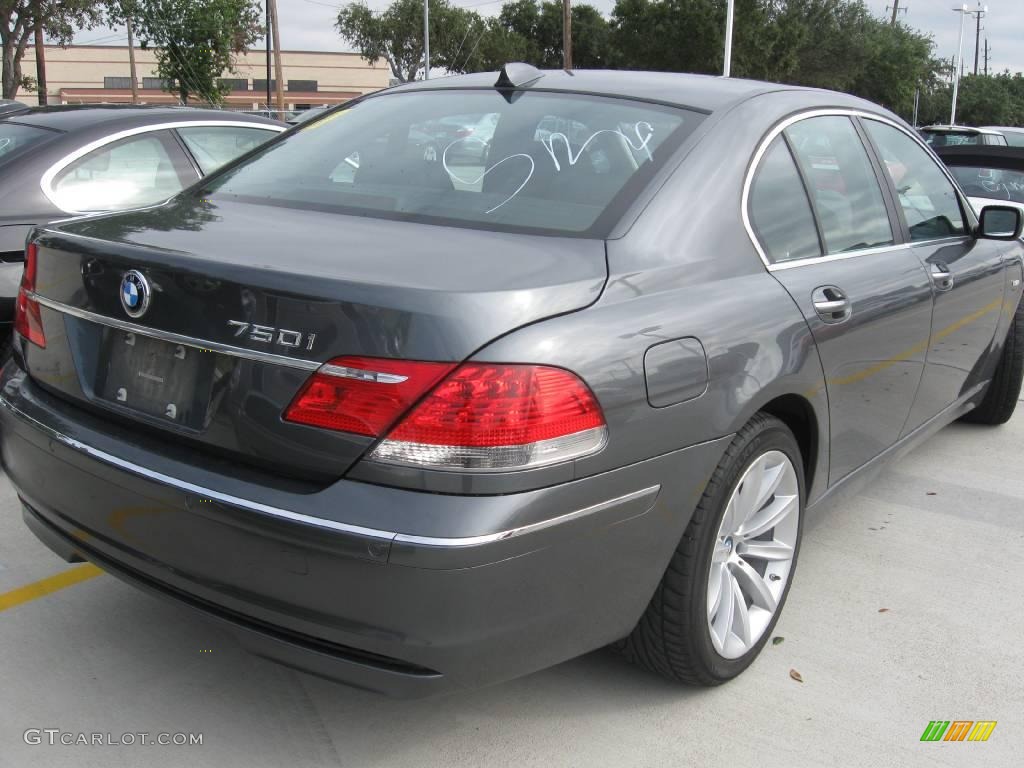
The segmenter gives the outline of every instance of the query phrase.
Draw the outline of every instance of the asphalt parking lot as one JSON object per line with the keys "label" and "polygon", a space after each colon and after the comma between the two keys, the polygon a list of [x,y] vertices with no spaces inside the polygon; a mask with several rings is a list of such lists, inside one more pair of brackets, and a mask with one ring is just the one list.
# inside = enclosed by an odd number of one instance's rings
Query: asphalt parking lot
{"label": "asphalt parking lot", "polygon": [[[793,590],[774,636],[780,637],[740,679],[715,690],[675,688],[601,651],[496,688],[407,703],[363,693],[271,664],[243,653],[229,635],[190,612],[135,591],[115,579],[59,561],[23,527],[17,498],[5,477],[0,478],[0,767],[51,766],[291,766],[666,766],[670,765],[795,766],[1017,766],[1024,743],[1024,678],[1019,638],[1024,635],[1021,589],[1024,573],[1024,418],[1023,408],[1009,425],[995,429],[955,424],[888,468],[867,490],[839,505],[807,531]],[[26,729],[58,729],[64,733],[202,733],[202,745],[124,746],[25,744]],[[986,743],[923,743],[918,740],[930,720],[998,720]],[[27,585],[61,586],[49,578],[62,573],[76,583],[42,595],[44,588],[14,591]]]}

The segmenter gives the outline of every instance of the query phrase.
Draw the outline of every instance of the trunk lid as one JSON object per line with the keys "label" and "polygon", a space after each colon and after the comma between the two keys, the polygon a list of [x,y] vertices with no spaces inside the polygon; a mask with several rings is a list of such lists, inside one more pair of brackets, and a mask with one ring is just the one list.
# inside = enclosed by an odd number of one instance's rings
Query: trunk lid
{"label": "trunk lid", "polygon": [[[151,210],[76,220],[40,231],[37,283],[47,337],[46,350],[27,344],[26,363],[33,378],[50,390],[114,418],[293,476],[326,479],[340,476],[372,443],[372,439],[284,422],[280,416],[317,365],[342,355],[458,362],[501,334],[543,318],[580,309],[596,300],[608,275],[602,241],[512,234],[382,220],[251,204],[183,199]],[[133,270],[144,278],[150,298],[143,315],[131,317],[120,301],[125,275]]]}

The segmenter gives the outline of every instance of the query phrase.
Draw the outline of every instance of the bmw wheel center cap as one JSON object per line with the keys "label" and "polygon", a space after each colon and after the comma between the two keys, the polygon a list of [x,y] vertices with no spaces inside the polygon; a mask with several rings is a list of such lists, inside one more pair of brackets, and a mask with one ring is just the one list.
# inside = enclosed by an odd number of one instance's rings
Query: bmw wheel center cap
{"label": "bmw wheel center cap", "polygon": [[138,318],[145,314],[148,309],[151,297],[151,288],[145,277],[138,270],[130,270],[124,274],[121,282],[120,295],[121,306],[130,317]]}

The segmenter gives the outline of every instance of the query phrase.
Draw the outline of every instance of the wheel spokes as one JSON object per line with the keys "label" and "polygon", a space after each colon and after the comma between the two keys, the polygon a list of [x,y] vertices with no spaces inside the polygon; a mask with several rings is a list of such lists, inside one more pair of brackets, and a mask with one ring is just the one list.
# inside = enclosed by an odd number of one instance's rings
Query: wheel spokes
{"label": "wheel spokes", "polygon": [[708,614],[709,620],[713,621],[721,607],[722,598],[726,584],[726,578],[727,570],[724,564],[712,568],[709,580],[708,599]]}
{"label": "wheel spokes", "polygon": [[769,561],[786,561],[791,560],[794,554],[794,549],[789,544],[774,540],[765,541],[757,540],[740,541],[736,547],[737,554],[746,559],[755,559]]}
{"label": "wheel spokes", "polygon": [[750,598],[751,603],[769,612],[774,612],[777,606],[777,602],[764,578],[746,562],[740,559],[730,571],[739,588],[743,594]]}
{"label": "wheel spokes", "polygon": [[736,589],[735,580],[727,569],[723,574],[723,586],[721,598],[721,604],[711,628],[717,636],[721,648],[725,648],[733,624],[736,602],[734,598],[734,593]]}
{"label": "wheel spokes", "polygon": [[746,539],[753,539],[774,528],[799,506],[798,495],[776,495],[768,505],[754,514],[741,525],[736,534]]}
{"label": "wheel spokes", "polygon": [[732,597],[735,602],[733,632],[742,642],[745,648],[751,644],[751,631],[749,611],[744,596],[743,590],[738,581],[735,577],[732,581],[733,587],[733,593]]}

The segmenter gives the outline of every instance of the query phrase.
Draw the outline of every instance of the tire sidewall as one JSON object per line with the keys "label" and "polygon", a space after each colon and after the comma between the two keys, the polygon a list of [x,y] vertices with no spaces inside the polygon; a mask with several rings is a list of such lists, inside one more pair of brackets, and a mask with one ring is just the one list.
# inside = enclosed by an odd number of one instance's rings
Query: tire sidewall
{"label": "tire sidewall", "polygon": [[[696,564],[694,599],[691,605],[690,626],[700,628],[696,633],[694,648],[701,663],[716,680],[725,681],[737,676],[753,662],[769,639],[781,614],[794,579],[802,540],[806,494],[803,462],[797,442],[788,428],[776,419],[770,419],[756,432],[736,439],[746,441],[730,464],[725,469],[722,481],[705,501],[714,513],[708,517],[698,538],[698,554]],[[797,475],[799,491],[798,527],[793,559],[786,585],[774,615],[762,636],[742,657],[728,660],[715,650],[707,620],[707,591],[714,546],[727,503],[743,475],[755,460],[772,449],[783,452],[793,464]]]}

